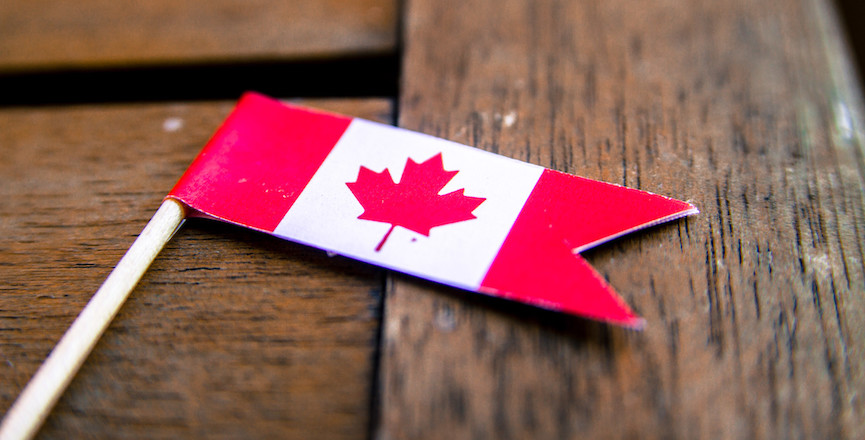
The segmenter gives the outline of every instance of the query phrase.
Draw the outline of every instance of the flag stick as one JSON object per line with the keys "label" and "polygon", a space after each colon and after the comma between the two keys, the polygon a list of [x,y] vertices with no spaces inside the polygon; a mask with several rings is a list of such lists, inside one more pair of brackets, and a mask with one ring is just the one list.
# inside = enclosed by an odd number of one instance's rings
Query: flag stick
{"label": "flag stick", "polygon": [[66,332],[19,396],[0,424],[0,440],[30,439],[35,435],[50,411],[77,372],[96,343],[146,270],[183,222],[185,210],[180,203],[172,199],[166,199],[132,245]]}

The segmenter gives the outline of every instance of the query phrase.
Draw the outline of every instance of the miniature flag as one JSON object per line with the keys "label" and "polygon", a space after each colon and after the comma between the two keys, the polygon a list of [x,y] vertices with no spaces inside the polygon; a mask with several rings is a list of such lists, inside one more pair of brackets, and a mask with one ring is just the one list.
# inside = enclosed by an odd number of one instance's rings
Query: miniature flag
{"label": "miniature flag", "polygon": [[430,136],[369,121],[286,105],[263,95],[247,93],[168,195],[194,210],[191,215],[222,220],[447,285],[631,327],[641,327],[642,321],[577,253],[631,231],[698,212],[694,205],[641,191],[569,175]]}

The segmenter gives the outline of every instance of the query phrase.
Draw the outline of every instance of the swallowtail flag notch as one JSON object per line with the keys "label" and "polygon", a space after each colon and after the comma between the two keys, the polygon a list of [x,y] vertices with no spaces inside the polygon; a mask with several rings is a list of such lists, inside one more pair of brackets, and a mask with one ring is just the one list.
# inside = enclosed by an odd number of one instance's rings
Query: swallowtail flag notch
{"label": "swallowtail flag notch", "polygon": [[423,134],[359,119],[291,106],[259,94],[247,93],[168,195],[191,209],[190,215],[218,219],[412,275],[468,290],[630,327],[640,327],[643,321],[622,301],[607,282],[578,255],[583,250],[638,229],[697,213],[698,209],[688,203],[642,191],[569,175]]}

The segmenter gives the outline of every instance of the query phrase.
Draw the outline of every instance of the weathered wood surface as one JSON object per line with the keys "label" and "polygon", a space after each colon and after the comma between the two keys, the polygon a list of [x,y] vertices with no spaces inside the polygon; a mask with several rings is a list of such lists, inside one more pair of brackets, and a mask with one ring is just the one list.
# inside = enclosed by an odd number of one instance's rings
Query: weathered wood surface
{"label": "weathered wood surface", "polygon": [[[58,404],[40,434],[40,438],[358,438],[368,433],[383,273],[373,267],[339,258],[329,258],[321,252],[215,222],[191,221],[184,226],[147,273]],[[0,110],[0,306],[0,415],[5,412],[59,338],[149,219],[166,193],[226,115],[233,103],[112,105],[79,107]],[[382,121],[392,121],[390,100],[315,100],[311,105]]]}
{"label": "weathered wood surface", "polygon": [[865,438],[865,220],[861,98],[850,76],[831,5],[822,0],[734,1],[626,1],[410,0],[406,6],[400,125],[560,170],[693,201],[702,211],[701,215],[632,235],[585,254],[588,259],[648,322],[646,330],[635,332],[482,298],[397,276],[385,293],[379,438]]}
{"label": "weathered wood surface", "polygon": [[238,0],[148,1],[84,0],[72,2],[59,0],[0,1],[0,70],[117,66],[124,67],[137,64],[244,61],[268,61],[353,54],[392,52],[396,46],[396,28],[397,2],[393,0],[328,0],[320,1]]}

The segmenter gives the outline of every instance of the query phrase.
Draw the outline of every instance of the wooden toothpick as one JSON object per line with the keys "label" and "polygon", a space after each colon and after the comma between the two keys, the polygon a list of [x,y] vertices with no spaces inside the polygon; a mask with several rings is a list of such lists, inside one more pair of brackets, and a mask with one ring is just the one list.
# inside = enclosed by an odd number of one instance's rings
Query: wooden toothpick
{"label": "wooden toothpick", "polygon": [[66,332],[19,396],[0,424],[0,440],[30,439],[35,435],[50,411],[79,369],[99,338],[150,265],[184,220],[184,206],[172,199],[166,199],[132,245]]}

